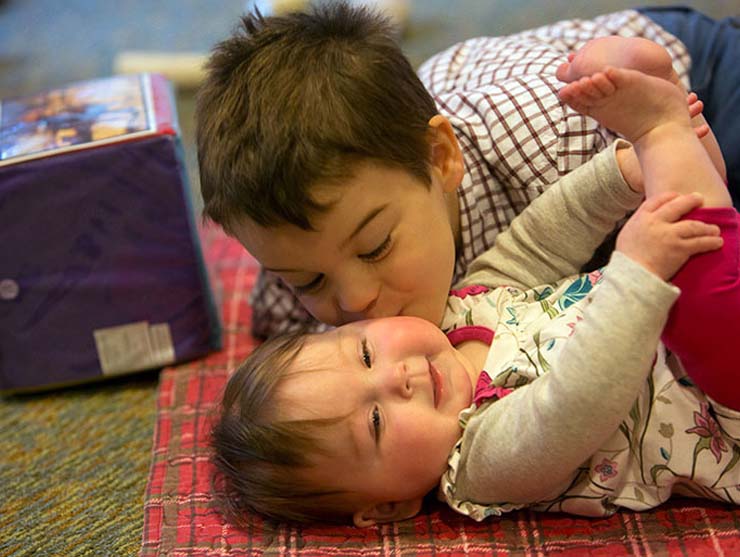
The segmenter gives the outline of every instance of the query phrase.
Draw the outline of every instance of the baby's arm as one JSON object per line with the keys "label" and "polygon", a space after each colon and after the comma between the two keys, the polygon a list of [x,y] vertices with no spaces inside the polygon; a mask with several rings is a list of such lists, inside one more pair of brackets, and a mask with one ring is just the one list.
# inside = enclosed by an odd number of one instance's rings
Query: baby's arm
{"label": "baby's arm", "polygon": [[[721,239],[707,234],[705,223],[680,219],[684,214],[702,202],[699,196],[668,193],[645,201],[623,229],[611,261],[605,269],[603,282],[594,292],[591,303],[585,307],[583,317],[553,364],[553,370],[494,404],[470,421],[463,443],[465,463],[459,484],[466,497],[476,501],[495,502],[532,503],[556,495],[577,468],[616,430],[644,383],[669,311],[680,291],[666,281],[694,254],[714,247]],[[496,353],[496,339],[490,351]]]}
{"label": "baby's arm", "polygon": [[587,261],[606,236],[627,213],[637,207],[642,199],[642,194],[632,190],[623,177],[617,162],[616,148],[628,148],[626,142],[617,142],[577,169],[562,178],[529,205],[512,223],[510,228],[498,236],[494,246],[474,261],[461,285],[480,284],[492,287],[507,285],[526,288],[552,282],[577,273],[582,265]]}
{"label": "baby's arm", "polygon": [[463,455],[456,485],[456,498],[483,503],[533,503],[558,495],[567,485],[578,467],[605,442],[628,413],[650,370],[662,330],[678,290],[619,252],[615,252],[604,273],[604,279],[557,360],[553,370],[496,402],[470,420],[463,439]]}

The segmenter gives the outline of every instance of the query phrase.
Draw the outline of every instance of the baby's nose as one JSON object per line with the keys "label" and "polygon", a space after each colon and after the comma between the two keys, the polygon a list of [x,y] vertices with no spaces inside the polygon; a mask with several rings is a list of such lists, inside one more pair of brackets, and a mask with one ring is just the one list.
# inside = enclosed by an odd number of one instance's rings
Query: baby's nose
{"label": "baby's nose", "polygon": [[386,386],[394,395],[399,395],[405,398],[410,398],[413,394],[413,387],[411,383],[411,377],[406,362],[396,362],[390,365],[385,374]]}

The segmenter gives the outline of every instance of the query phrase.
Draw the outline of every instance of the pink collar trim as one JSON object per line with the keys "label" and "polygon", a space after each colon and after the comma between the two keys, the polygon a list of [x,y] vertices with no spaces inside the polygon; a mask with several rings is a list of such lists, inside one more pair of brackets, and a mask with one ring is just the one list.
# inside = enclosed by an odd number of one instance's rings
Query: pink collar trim
{"label": "pink collar trim", "polygon": [[488,345],[492,344],[495,332],[487,327],[478,325],[471,325],[457,328],[447,333],[447,338],[453,346],[456,346],[463,342],[473,340],[477,340],[483,342]]}

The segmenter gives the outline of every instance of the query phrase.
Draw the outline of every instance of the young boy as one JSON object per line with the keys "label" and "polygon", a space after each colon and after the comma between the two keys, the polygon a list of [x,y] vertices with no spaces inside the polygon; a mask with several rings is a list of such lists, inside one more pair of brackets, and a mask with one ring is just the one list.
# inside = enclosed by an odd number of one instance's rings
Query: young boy
{"label": "young boy", "polygon": [[[301,520],[351,519],[358,527],[407,518],[419,512],[424,496],[436,486],[452,507],[477,519],[525,506],[595,516],[612,514],[619,507],[646,509],[662,503],[674,492],[739,503],[740,376],[731,360],[693,361],[688,374],[713,375],[711,391],[703,392],[681,377],[680,364],[658,341],[679,290],[668,282],[690,257],[723,247],[715,266],[701,270],[706,288],[728,288],[703,317],[738,319],[740,299],[738,220],[720,175],[692,129],[683,95],[670,82],[632,70],[605,68],[589,77],[578,77],[561,91],[562,99],[631,139],[644,169],[646,199],[620,232],[612,259],[604,270],[560,280],[578,269],[599,238],[642,198],[597,158],[568,175],[531,204],[474,264],[460,289],[451,293],[444,325],[447,336],[426,321],[406,316],[352,323],[319,335],[279,337],[266,343],[236,372],[226,389],[220,420],[214,428],[215,461],[226,482],[226,495],[234,516],[248,508],[274,517]],[[704,221],[733,215],[733,223],[718,227],[680,217],[702,205]],[[679,299],[705,300],[715,292],[685,291]],[[712,321],[700,324],[704,332],[721,333]]]}
{"label": "young boy", "polygon": [[[567,110],[557,97],[556,67],[567,51],[594,36],[612,33],[650,37],[665,44],[679,68],[686,57],[682,45],[647,18],[632,10],[588,22],[569,22],[506,38],[469,40],[431,59],[421,70],[421,82],[402,54],[387,23],[369,12],[339,4],[316,8],[313,12],[266,19],[248,15],[239,32],[216,48],[198,106],[199,155],[206,215],[237,237],[261,263],[264,269],[252,294],[254,333],[262,338],[313,321],[308,314],[329,325],[382,316],[412,315],[440,323],[449,287],[464,276],[470,263],[493,244],[497,234],[553,181],[585,162],[615,137],[591,120]],[[628,164],[621,165],[631,182]]]}

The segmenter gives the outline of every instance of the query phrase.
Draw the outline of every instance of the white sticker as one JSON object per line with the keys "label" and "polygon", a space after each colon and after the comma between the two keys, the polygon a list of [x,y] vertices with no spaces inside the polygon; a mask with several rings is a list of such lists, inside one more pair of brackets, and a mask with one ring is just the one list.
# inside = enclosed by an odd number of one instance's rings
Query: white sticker
{"label": "white sticker", "polygon": [[103,375],[114,375],[163,366],[175,362],[175,354],[170,329],[168,323],[163,323],[151,326],[145,321],[95,330],[93,334]]}
{"label": "white sticker", "polygon": [[175,353],[170,328],[167,323],[161,323],[149,327],[149,335],[152,351],[153,358],[159,365],[163,365],[175,362]]}

